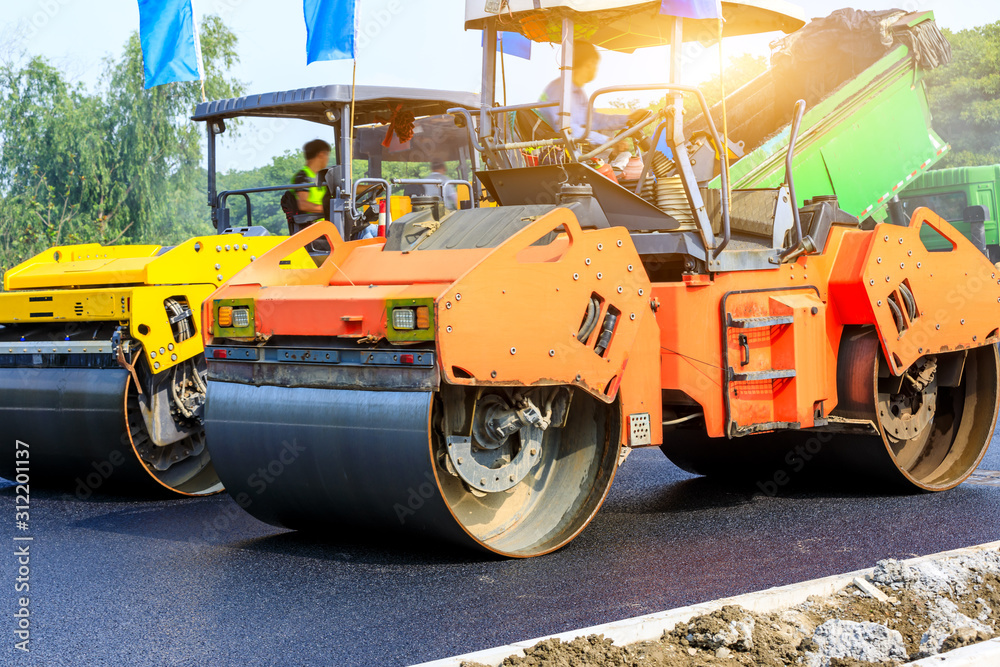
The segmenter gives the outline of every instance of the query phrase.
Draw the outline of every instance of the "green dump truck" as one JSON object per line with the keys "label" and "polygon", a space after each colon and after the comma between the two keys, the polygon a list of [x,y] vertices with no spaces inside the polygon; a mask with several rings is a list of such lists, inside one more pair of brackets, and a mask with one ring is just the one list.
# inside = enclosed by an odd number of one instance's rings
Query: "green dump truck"
{"label": "green dump truck", "polygon": [[[931,117],[923,79],[927,71],[951,61],[950,48],[929,11],[908,13],[897,10],[872,12],[842,9],[782,39],[775,47],[769,69],[727,97],[728,133],[736,157],[729,170],[734,189],[778,187],[785,179],[785,163],[795,100],[804,99],[808,106],[795,144],[794,177],[799,206],[811,198],[836,196],[840,207],[870,225],[889,219],[888,205],[895,195],[931,168],[950,148],[930,126]],[[709,189],[721,187],[717,172],[698,177]],[[722,128],[722,107],[718,104],[711,110],[717,126]],[[705,125],[703,117],[694,119],[695,130]],[[712,160],[699,160],[698,164],[710,165]],[[994,227],[993,244],[998,243]]]}
{"label": "green dump truck", "polygon": [[[1000,233],[997,220],[1000,209],[998,195],[1000,188],[1000,165],[975,166],[930,171],[917,177],[899,196],[904,216],[909,217],[918,207],[927,206],[951,223],[964,235],[976,241],[981,238],[990,259],[995,263],[1000,261]],[[921,238],[930,249],[946,249],[949,245],[931,230],[925,230]]]}

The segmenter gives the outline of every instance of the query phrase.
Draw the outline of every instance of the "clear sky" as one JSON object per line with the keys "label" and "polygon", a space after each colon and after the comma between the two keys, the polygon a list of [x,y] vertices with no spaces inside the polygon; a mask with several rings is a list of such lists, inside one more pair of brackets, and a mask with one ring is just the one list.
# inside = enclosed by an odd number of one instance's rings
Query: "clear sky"
{"label": "clear sky", "polygon": [[[481,74],[481,33],[463,31],[464,0],[359,0],[361,33],[357,75],[359,83],[478,91]],[[0,0],[0,45],[44,56],[86,86],[96,86],[103,57],[118,55],[130,32],[138,29],[137,0]],[[305,33],[301,0],[194,0],[196,15],[219,14],[238,36],[240,63],[231,74],[246,83],[249,92],[264,92],[351,81],[350,61],[305,64]],[[889,0],[885,3],[857,0],[851,5],[859,9],[934,10],[941,26],[957,30],[1000,20],[999,0]],[[535,44],[531,61],[507,57],[506,64],[508,102],[534,101],[547,82],[557,76],[557,56],[552,46]],[[607,54],[594,87],[623,83],[650,83],[666,80],[666,50],[651,49],[634,56]],[[314,126],[272,125],[253,128],[244,140],[258,143],[254,151],[242,151],[243,158],[221,156],[220,166],[253,167],[268,161],[270,156],[299,145],[314,133]],[[726,57],[743,52],[765,55],[775,34],[726,40]],[[701,81],[718,69],[718,48],[713,46],[693,61],[688,71],[688,81]],[[799,0],[809,17],[823,16],[847,4],[850,0]]]}

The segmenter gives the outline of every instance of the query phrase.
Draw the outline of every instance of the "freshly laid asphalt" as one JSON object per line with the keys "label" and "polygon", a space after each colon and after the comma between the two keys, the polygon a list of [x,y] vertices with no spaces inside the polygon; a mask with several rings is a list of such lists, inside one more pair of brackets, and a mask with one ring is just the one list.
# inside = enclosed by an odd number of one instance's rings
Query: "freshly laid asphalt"
{"label": "freshly laid asphalt", "polygon": [[[333,532],[322,540],[274,528],[245,515],[227,495],[201,499],[139,502],[104,498],[81,500],[35,490],[31,495],[29,532],[14,529],[14,487],[0,491],[8,537],[30,535],[30,654],[14,651],[17,565],[12,546],[0,560],[6,612],[0,621],[3,663],[19,665],[403,665],[870,566],[882,558],[921,555],[1000,539],[1000,488],[983,479],[936,495],[872,495],[857,491],[788,491],[771,498],[753,484],[738,488],[687,475],[655,449],[633,453],[618,474],[607,502],[588,529],[565,550],[531,560],[500,560],[460,550]],[[1000,470],[997,436],[980,470]]]}

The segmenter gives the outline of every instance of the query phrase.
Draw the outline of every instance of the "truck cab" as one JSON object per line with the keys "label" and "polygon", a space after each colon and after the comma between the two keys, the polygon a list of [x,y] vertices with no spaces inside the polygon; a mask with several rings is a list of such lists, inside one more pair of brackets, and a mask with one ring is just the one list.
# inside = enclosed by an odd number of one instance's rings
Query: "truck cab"
{"label": "truck cab", "polygon": [[[1000,164],[974,167],[962,167],[930,171],[917,178],[899,197],[907,220],[918,207],[928,207],[957,228],[966,238],[973,238],[973,227],[982,216],[982,211],[969,210],[975,207],[985,207],[984,239],[987,253],[993,263],[1000,261],[1000,231],[997,220],[998,212],[998,185],[1000,181]],[[927,228],[921,235],[921,239],[930,250],[944,250],[951,247],[947,242]]]}

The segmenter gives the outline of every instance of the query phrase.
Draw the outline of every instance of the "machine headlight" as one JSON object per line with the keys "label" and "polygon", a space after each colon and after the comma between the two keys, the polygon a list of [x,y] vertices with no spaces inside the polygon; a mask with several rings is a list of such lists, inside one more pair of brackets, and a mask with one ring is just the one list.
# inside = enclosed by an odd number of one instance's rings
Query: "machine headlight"
{"label": "machine headlight", "polygon": [[213,335],[234,340],[251,340],[255,338],[254,303],[252,299],[220,299],[215,301],[213,305],[215,312]]}
{"label": "machine headlight", "polygon": [[394,308],[392,311],[392,325],[395,330],[412,330],[416,328],[416,322],[417,318],[414,309],[408,308]]}
{"label": "machine headlight", "polygon": [[[244,328],[250,326],[250,322],[249,309],[245,308],[232,309],[232,325],[236,328]],[[221,309],[220,310],[220,317],[221,315]]]}
{"label": "machine headlight", "polygon": [[406,299],[391,299],[386,301],[386,338],[391,342],[409,342],[434,340],[435,330],[435,321],[434,302],[433,298],[408,298]]}

